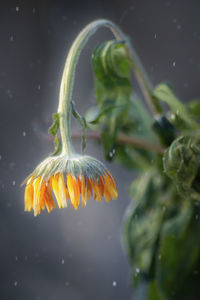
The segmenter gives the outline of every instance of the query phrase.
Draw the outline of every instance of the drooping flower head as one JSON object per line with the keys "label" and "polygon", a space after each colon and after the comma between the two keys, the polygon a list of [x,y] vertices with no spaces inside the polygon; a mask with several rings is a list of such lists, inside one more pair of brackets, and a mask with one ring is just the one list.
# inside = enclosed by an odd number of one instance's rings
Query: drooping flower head
{"label": "drooping flower head", "polygon": [[101,162],[89,156],[83,156],[75,155],[70,158],[66,156],[61,155],[57,156],[53,156],[49,157],[42,162],[38,166],[28,178],[26,182],[25,195],[25,211],[34,211],[34,215],[37,216],[40,212],[46,208],[49,212],[55,208],[55,202],[52,193],[53,192],[59,208],[67,207],[67,206],[70,201],[74,208],[77,210],[81,202],[84,207],[91,196],[97,201],[101,203],[103,196],[108,203],[112,199],[110,198],[116,199],[118,194],[116,188],[114,180],[111,174],[104,166]]}
{"label": "drooping flower head", "polygon": [[[95,31],[99,27],[103,25],[113,27],[114,23],[104,20],[98,20],[91,23],[83,29],[77,37],[72,45],[66,60],[60,87],[58,111],[54,116],[54,123],[50,131],[56,138],[56,145],[58,142],[57,131],[60,130],[61,142],[61,147],[57,149],[56,154],[50,156],[38,165],[25,182],[26,183],[25,194],[25,211],[33,210],[36,217],[40,212],[46,208],[49,212],[55,208],[55,204],[54,195],[59,208],[65,208],[70,201],[75,209],[78,209],[81,200],[83,206],[85,206],[89,198],[92,197],[101,203],[103,196],[108,203],[112,198],[116,199],[118,195],[113,177],[101,162],[91,157],[78,155],[73,150],[71,139],[70,125],[72,104],[71,100],[75,70],[76,65],[81,51],[87,40]],[[84,133],[87,126],[84,118],[79,115],[77,110],[74,115],[84,128]],[[118,39],[122,39],[116,28],[112,30]]]}

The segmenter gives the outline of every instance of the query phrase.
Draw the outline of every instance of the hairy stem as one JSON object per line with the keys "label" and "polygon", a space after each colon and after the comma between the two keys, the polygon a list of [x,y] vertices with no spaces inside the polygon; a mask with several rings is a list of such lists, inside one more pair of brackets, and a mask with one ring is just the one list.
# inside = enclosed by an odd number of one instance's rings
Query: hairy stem
{"label": "hairy stem", "polygon": [[96,31],[99,27],[105,26],[109,28],[112,32],[117,40],[123,40],[127,43],[125,43],[127,54],[131,62],[131,65],[135,75],[140,87],[152,113],[160,112],[158,105],[153,98],[151,94],[152,88],[151,84],[137,55],[131,46],[128,40],[124,34],[115,24],[107,20],[101,19],[90,23],[81,31],[73,43],[69,51],[64,68],[60,88],[58,111],[60,118],[60,128],[62,144],[62,151],[70,155],[72,151],[71,134],[71,98],[73,87],[75,71],[79,56],[84,46],[88,40]]}

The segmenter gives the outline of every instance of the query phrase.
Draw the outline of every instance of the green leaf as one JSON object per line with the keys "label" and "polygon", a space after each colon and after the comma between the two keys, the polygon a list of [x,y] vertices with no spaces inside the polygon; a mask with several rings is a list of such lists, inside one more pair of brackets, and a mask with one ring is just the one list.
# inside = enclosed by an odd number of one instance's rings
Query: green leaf
{"label": "green leaf", "polygon": [[[134,284],[137,284],[140,280],[144,280],[152,277],[152,265],[154,261],[154,257],[157,247],[157,243],[164,212],[161,204],[162,198],[164,194],[162,186],[162,181],[154,171],[150,171],[134,181],[131,187],[131,194],[135,201],[128,208],[125,219],[125,229],[124,233],[127,250],[132,267]],[[132,207],[134,203],[136,207]]]}
{"label": "green leaf", "polygon": [[148,299],[146,300],[163,300],[166,299],[161,296],[159,291],[158,290],[157,284],[156,280],[152,280],[151,282],[150,280],[148,294]]}
{"label": "green leaf", "polygon": [[93,125],[100,121],[99,127],[101,132],[103,146],[106,158],[110,160],[114,157],[110,155],[115,147],[118,132],[126,122],[127,117],[130,105],[132,90],[130,79],[130,67],[128,58],[126,56],[126,52],[123,44],[115,41],[109,41],[99,46],[93,53],[92,60],[92,65],[95,76],[95,90],[98,108],[100,112],[93,121]]}
{"label": "green leaf", "polygon": [[[99,130],[101,133],[103,147],[106,158],[110,160],[114,158],[113,151],[117,157],[120,148],[121,150],[120,158],[123,152],[122,145],[118,146],[117,141],[118,132],[124,133],[130,136],[141,137],[148,140],[157,142],[155,135],[151,127],[152,120],[142,101],[132,92],[131,78],[130,75],[130,63],[125,50],[123,43],[116,43],[116,41],[108,41],[99,46],[93,53],[92,61],[92,65],[95,77],[95,90],[98,108],[98,114],[94,112],[94,118],[90,118],[89,126],[93,129]],[[138,152],[142,159],[143,154],[145,161],[147,157],[147,150],[140,153]],[[90,126],[98,124],[95,128]],[[152,153],[150,156],[150,161],[152,158]],[[131,149],[128,150],[130,153]]]}
{"label": "green leaf", "polygon": [[138,149],[132,146],[126,145],[117,145],[117,152],[116,157],[117,161],[118,161],[126,167],[130,169],[139,170],[148,170],[148,168],[150,168],[152,164],[152,157],[146,150]]}
{"label": "green leaf", "polygon": [[60,141],[59,140],[58,135],[57,133],[60,125],[60,121],[59,117],[60,119],[59,113],[55,113],[51,116],[53,116],[53,123],[49,129],[48,132],[54,136],[55,151],[54,152],[52,155],[53,156],[57,155],[61,150],[62,146]]}
{"label": "green leaf", "polygon": [[199,128],[199,126],[192,118],[189,113],[189,112],[184,104],[180,102],[178,98],[175,95],[172,89],[169,85],[165,83],[160,83],[154,90],[153,95],[158,99],[167,103],[173,112],[179,117],[191,128],[195,129]]}
{"label": "green leaf", "polygon": [[176,296],[182,288],[188,275],[193,271],[196,263],[199,258],[200,252],[200,240],[199,236],[200,228],[199,222],[197,223],[195,219],[195,215],[193,210],[193,206],[190,202],[186,200],[182,204],[177,214],[164,223],[161,233],[159,252],[156,269],[156,277],[159,288],[166,297],[166,299],[180,299]]}
{"label": "green leaf", "polygon": [[55,148],[55,150],[53,154],[51,155],[54,156],[60,153],[60,152],[62,148],[61,142],[60,141],[57,135],[57,133],[54,140]]}
{"label": "green leaf", "polygon": [[171,145],[165,153],[163,157],[163,162],[164,170],[171,179],[176,186],[179,193],[182,197],[195,201],[200,201],[200,189],[199,185],[200,177],[200,136],[197,132],[196,134],[186,136],[182,136],[176,139]]}
{"label": "green leaf", "polygon": [[190,101],[187,105],[189,113],[191,114],[189,115],[192,115],[196,120],[197,121],[199,122],[200,118],[200,99],[197,99]]}
{"label": "green leaf", "polygon": [[122,85],[129,84],[130,76],[130,65],[129,60],[126,54],[126,49],[125,51],[124,43],[115,41],[117,40],[113,40],[111,41],[105,42],[95,49],[92,56],[92,64],[95,75],[100,82],[107,88],[115,87],[117,85]]}
{"label": "green leaf", "polygon": [[48,132],[54,136],[56,136],[57,132],[59,128],[59,121],[60,123],[59,117],[59,113],[55,113],[52,115],[53,119],[53,123],[49,129]]}
{"label": "green leaf", "polygon": [[175,128],[168,120],[165,116],[162,116],[155,120],[152,127],[154,131],[158,134],[161,144],[165,146],[165,147],[170,145],[172,143],[176,136],[175,133]]}
{"label": "green leaf", "polygon": [[97,124],[104,115],[110,112],[114,109],[119,109],[124,107],[121,106],[111,106],[106,108],[97,115],[94,120],[88,122],[91,124]]}
{"label": "green leaf", "polygon": [[72,113],[75,118],[79,123],[82,128],[82,152],[85,149],[86,145],[86,135],[87,123],[84,117],[82,117],[76,109],[75,104],[75,103],[73,100],[71,103],[72,109]]}

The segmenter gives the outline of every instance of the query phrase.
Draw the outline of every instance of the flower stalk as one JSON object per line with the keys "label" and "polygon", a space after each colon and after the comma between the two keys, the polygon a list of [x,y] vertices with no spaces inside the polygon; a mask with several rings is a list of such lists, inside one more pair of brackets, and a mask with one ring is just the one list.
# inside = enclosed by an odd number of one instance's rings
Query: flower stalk
{"label": "flower stalk", "polygon": [[53,192],[58,204],[59,208],[67,207],[67,203],[69,199],[74,208],[78,209],[81,200],[84,207],[91,196],[97,201],[101,202],[103,196],[108,203],[111,199],[116,199],[118,195],[114,179],[108,170],[97,160],[91,157],[76,154],[73,150],[71,138],[71,124],[72,94],[75,71],[79,56],[84,46],[90,37],[94,34],[96,30],[102,26],[108,27],[114,35],[117,41],[125,41],[125,48],[135,75],[152,112],[158,111],[158,107],[152,99],[151,92],[152,88],[140,61],[122,31],[113,23],[103,19],[94,21],[85,27],[79,34],[73,43],[69,51],[66,61],[61,81],[59,98],[58,113],[54,115],[54,123],[50,131],[57,138],[57,130],[60,129],[62,148],[62,152],[57,152],[51,155],[41,162],[29,176],[26,181],[25,198],[25,210],[29,211],[33,210],[36,217],[40,212],[46,208],[49,212],[55,208],[55,204],[51,192]]}
{"label": "flower stalk", "polygon": [[60,117],[60,129],[62,144],[62,151],[70,156],[73,151],[72,149],[71,134],[71,99],[73,87],[76,66],[81,52],[86,43],[91,36],[95,33],[97,29],[103,26],[108,27],[112,32],[115,37],[117,41],[125,41],[125,48],[128,56],[130,60],[133,71],[136,78],[146,101],[153,115],[155,115],[161,112],[160,106],[156,99],[152,97],[152,85],[135,51],[130,44],[124,33],[112,22],[104,19],[100,19],[90,23],[81,31],[73,43],[69,51],[66,61],[61,81],[60,90],[58,110]]}

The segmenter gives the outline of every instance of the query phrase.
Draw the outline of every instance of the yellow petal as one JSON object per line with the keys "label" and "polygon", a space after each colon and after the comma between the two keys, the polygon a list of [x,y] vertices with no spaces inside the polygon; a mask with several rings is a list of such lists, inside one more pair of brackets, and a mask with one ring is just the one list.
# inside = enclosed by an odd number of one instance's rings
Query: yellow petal
{"label": "yellow petal", "polygon": [[64,180],[62,173],[59,173],[51,177],[50,181],[52,189],[55,195],[59,208],[62,208],[67,207],[66,194],[66,190]]}
{"label": "yellow petal", "polygon": [[34,216],[37,216],[38,213],[40,213],[39,195],[41,184],[41,177],[37,177],[39,178],[34,179],[33,184],[34,193],[33,198],[33,202]]}
{"label": "yellow petal", "polygon": [[92,188],[89,177],[87,180],[86,190],[87,190],[86,194],[87,200],[87,202],[92,195]]}
{"label": "yellow petal", "polygon": [[80,193],[78,185],[74,177],[72,177],[70,173],[68,173],[67,178],[67,185],[70,197],[71,202],[75,209],[77,210],[80,202]]}
{"label": "yellow petal", "polygon": [[110,194],[114,200],[116,200],[118,196],[118,195],[115,183],[113,178],[111,174],[110,175],[110,171],[108,175],[107,173],[104,177],[105,181],[105,185],[104,186],[108,193],[108,190]]}
{"label": "yellow petal", "polygon": [[81,194],[82,206],[86,206],[87,200],[87,191],[85,183],[85,179],[83,175],[81,175],[81,180],[80,178],[81,182]]}
{"label": "yellow petal", "polygon": [[45,205],[49,213],[51,211],[55,208],[55,204],[53,200],[53,199],[49,185],[46,185],[45,201]]}
{"label": "yellow petal", "polygon": [[106,202],[110,202],[111,198],[111,195],[107,189],[105,189],[104,192],[104,197],[106,201]]}
{"label": "yellow petal", "polygon": [[24,201],[25,203],[25,211],[31,211],[33,207],[33,196],[34,192],[33,185],[31,181],[33,180],[33,177],[32,177],[28,179],[26,188],[25,189]]}
{"label": "yellow petal", "polygon": [[90,180],[94,193],[94,198],[96,201],[101,202],[101,196],[100,187],[98,185],[97,181],[95,180],[96,181]]}
{"label": "yellow petal", "polygon": [[104,193],[104,184],[102,179],[100,175],[99,178],[99,182],[101,195],[102,197]]}

